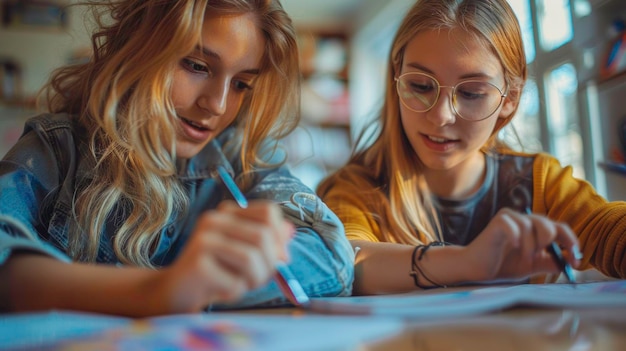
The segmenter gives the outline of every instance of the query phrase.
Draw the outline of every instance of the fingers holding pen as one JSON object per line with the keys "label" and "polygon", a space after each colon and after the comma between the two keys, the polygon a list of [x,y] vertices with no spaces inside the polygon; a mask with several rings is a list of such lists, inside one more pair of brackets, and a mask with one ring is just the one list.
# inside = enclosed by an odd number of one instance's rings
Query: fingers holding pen
{"label": "fingers holding pen", "polygon": [[223,236],[218,228],[209,228],[197,227],[174,264],[163,270],[163,277],[157,281],[164,288],[160,289],[165,293],[165,301],[171,305],[171,311],[176,313],[195,312],[212,303],[220,301],[232,301],[242,296],[250,287],[250,278],[245,274],[241,273],[218,256],[223,251],[223,247],[240,244],[230,242]]}
{"label": "fingers holding pen", "polygon": [[[553,226],[555,233],[554,239],[552,241],[548,241],[545,245],[546,249],[550,245],[554,243],[558,246],[559,250],[566,262],[574,268],[578,267],[582,258],[582,254],[580,253],[577,238],[569,226],[565,224],[553,222]],[[541,251],[541,254],[544,259],[553,263],[555,258],[552,253],[548,249]],[[560,265],[554,264],[558,267]]]}
{"label": "fingers holding pen", "polygon": [[534,214],[528,214],[528,215],[522,217],[524,218],[530,228],[528,231],[532,232],[532,239],[534,248],[533,252],[536,256],[542,254],[547,246],[551,244],[557,238],[557,228],[556,223],[550,220],[546,217]]}
{"label": "fingers holding pen", "polygon": [[485,255],[479,255],[478,261],[483,263],[486,269],[488,279],[499,278],[516,278],[541,273],[558,273],[560,269],[553,256],[549,253],[547,248],[554,242],[564,249],[566,259],[573,267],[577,267],[578,242],[573,232],[567,225],[556,222],[543,215],[522,213],[511,209],[501,209],[493,218],[484,230],[470,245],[477,254],[491,252],[491,259],[487,259]]}
{"label": "fingers holding pen", "polygon": [[245,220],[221,210],[204,212],[197,220],[196,225],[187,243],[175,263],[163,271],[164,278],[159,281],[164,287],[166,301],[170,301],[173,311],[194,312],[211,303],[233,301],[242,296],[245,292],[263,285],[272,278],[278,258],[278,252],[273,240],[271,230],[252,221]]}
{"label": "fingers holding pen", "polygon": [[563,251],[563,256],[571,266],[577,267],[582,257],[578,248],[578,240],[575,234],[567,224],[554,221],[547,217],[539,214],[534,214],[527,210],[527,216],[532,220],[533,229],[536,233],[537,255],[543,262],[549,262],[549,266],[557,266],[554,262],[554,258],[547,248],[555,242]]}
{"label": "fingers holding pen", "polygon": [[194,311],[210,303],[230,301],[240,297],[247,291],[261,286],[266,283],[274,276],[276,264],[288,258],[287,245],[294,232],[294,226],[286,222],[278,205],[264,201],[251,201],[247,208],[241,208],[231,201],[226,201],[216,209],[205,212],[198,217],[188,242],[174,264],[165,271],[165,278],[162,283],[170,293],[173,310]]}
{"label": "fingers holding pen", "polygon": [[538,238],[541,234],[534,225],[532,218],[510,209],[502,209],[493,218],[483,232],[488,237],[493,249],[509,251],[519,256],[529,259],[536,253],[542,249],[538,242]]}
{"label": "fingers holding pen", "polygon": [[248,208],[241,208],[231,201],[225,201],[220,204],[218,209],[234,215],[244,220],[249,220],[271,229],[271,236],[274,240],[274,243],[278,250],[280,261],[289,261],[287,246],[289,242],[295,234],[295,226],[290,222],[284,219],[283,213],[279,206],[273,202],[261,200],[255,200],[250,202]]}
{"label": "fingers holding pen", "polygon": [[509,222],[507,231],[512,242],[512,246],[531,256],[546,253],[546,248],[553,242],[557,242],[559,246],[574,254],[570,255],[573,260],[579,257],[578,250],[578,240],[575,234],[567,224],[556,222],[545,216],[539,214],[529,213],[522,213],[508,209],[503,209],[498,214],[502,216],[504,222]]}
{"label": "fingers holding pen", "polygon": [[274,229],[264,224],[249,220],[227,211],[218,210],[217,212],[207,212],[198,219],[195,235],[207,236],[206,240],[212,245],[211,250],[217,260],[228,270],[244,278],[249,289],[257,288],[269,280],[276,264],[280,260],[281,252],[280,248],[276,245],[274,237]]}

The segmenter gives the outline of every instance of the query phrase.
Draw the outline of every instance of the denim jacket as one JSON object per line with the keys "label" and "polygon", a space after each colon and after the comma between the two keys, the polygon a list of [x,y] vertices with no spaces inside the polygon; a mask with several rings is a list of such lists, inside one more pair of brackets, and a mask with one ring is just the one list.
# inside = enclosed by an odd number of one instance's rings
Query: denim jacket
{"label": "denim jacket", "polygon": [[[68,232],[72,206],[72,199],[78,183],[87,177],[94,164],[84,142],[79,142],[80,129],[68,114],[46,114],[31,118],[27,123],[22,136],[0,163],[0,264],[4,263],[13,250],[26,250],[48,255],[63,261],[71,261],[67,254]],[[262,170],[255,174],[254,184],[245,195],[249,199],[269,199],[279,203],[286,217],[296,225],[298,231],[289,246],[291,260],[288,265],[310,297],[350,295],[353,276],[354,253],[345,236],[342,223],[313,192],[292,175],[285,166]],[[224,186],[214,178],[214,170],[221,164],[234,175],[241,173],[241,166],[237,159],[238,152],[225,152],[224,144],[235,131],[231,128],[212,141],[197,156],[178,164],[178,176],[188,193],[190,209],[184,218],[173,222],[162,231],[151,261],[157,266],[165,266],[173,262],[186,242],[196,218],[202,211],[215,208],[221,200],[229,196]],[[287,302],[273,281],[265,286],[247,293],[240,301],[228,307],[240,307],[283,304]],[[97,257],[97,263],[121,265],[112,248],[112,238],[115,233],[115,226],[107,225],[103,232]]]}

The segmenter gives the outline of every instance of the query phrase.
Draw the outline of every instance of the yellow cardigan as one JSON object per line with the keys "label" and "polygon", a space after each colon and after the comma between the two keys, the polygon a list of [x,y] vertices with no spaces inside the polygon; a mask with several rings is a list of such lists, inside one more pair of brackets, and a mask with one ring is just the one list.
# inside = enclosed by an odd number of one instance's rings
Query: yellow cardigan
{"label": "yellow cardigan", "polygon": [[[533,212],[545,215],[553,220],[568,224],[578,237],[583,258],[580,270],[594,268],[606,275],[619,278],[626,278],[626,202],[622,201],[608,202],[596,193],[593,187],[587,182],[573,177],[571,167],[562,167],[554,157],[546,154],[537,154],[533,163]],[[341,194],[348,190],[357,191],[347,180],[339,179],[322,198],[344,223],[346,235],[349,240],[362,240],[377,242],[384,240],[374,215],[366,205],[345,199]],[[552,281],[555,277],[546,276],[533,278],[532,282]],[[529,155],[510,151],[502,153],[528,157]]]}

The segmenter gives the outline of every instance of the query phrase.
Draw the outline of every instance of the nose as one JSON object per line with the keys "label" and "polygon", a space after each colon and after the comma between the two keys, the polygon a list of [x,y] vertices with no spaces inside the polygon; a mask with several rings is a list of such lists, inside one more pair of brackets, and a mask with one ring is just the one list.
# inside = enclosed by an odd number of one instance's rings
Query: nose
{"label": "nose", "polygon": [[228,79],[223,79],[219,80],[213,80],[207,83],[206,87],[203,89],[203,93],[198,97],[197,103],[200,108],[215,116],[221,116],[226,112],[229,89],[229,85],[230,83]]}
{"label": "nose", "polygon": [[437,100],[430,110],[426,112],[426,116],[429,121],[436,125],[440,127],[450,124],[454,124],[456,120],[456,115],[454,109],[452,108],[453,98],[452,92],[450,87],[442,87],[442,89]]}

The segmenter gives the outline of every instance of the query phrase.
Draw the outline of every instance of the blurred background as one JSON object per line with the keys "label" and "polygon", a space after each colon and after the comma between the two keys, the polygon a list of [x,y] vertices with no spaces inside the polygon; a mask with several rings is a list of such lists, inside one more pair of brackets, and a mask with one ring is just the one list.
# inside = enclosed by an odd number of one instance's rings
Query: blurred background
{"label": "blurred background", "polygon": [[[527,151],[543,151],[553,154],[565,165],[572,165],[576,176],[590,181],[602,195],[611,200],[626,200],[626,35],[624,23],[626,19],[626,0],[509,0],[516,12],[523,30],[527,59],[530,65],[530,79],[523,96],[523,102],[511,128],[503,131],[503,136],[516,148]],[[290,153],[289,161],[294,172],[313,188],[328,174],[347,161],[356,137],[366,122],[376,114],[381,105],[388,50],[400,20],[413,0],[281,0],[297,27],[301,55],[302,83],[302,124],[284,143]],[[60,65],[85,59],[89,54],[85,17],[80,8],[64,7],[76,0],[0,0],[0,156],[4,154],[20,135],[25,119],[35,114],[34,97],[53,69]]]}

